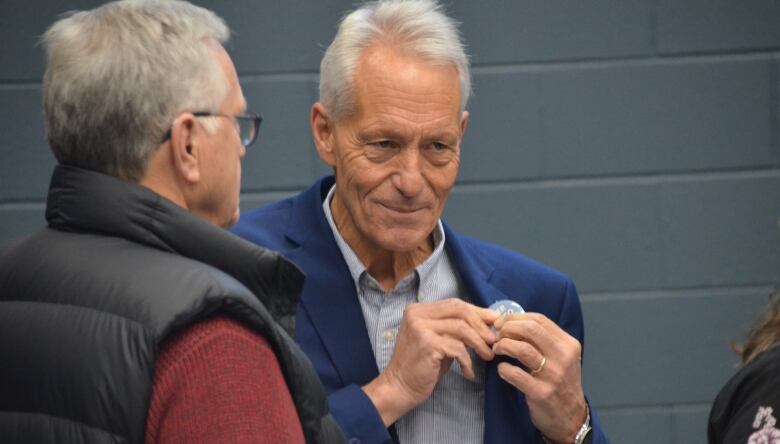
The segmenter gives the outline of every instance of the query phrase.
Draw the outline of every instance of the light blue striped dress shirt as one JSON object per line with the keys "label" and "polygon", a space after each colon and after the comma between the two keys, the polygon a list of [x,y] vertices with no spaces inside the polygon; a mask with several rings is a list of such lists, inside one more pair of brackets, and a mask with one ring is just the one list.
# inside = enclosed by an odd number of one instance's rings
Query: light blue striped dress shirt
{"label": "light blue striped dress shirt", "polygon": [[[392,356],[405,305],[417,302],[430,302],[452,298],[468,299],[464,287],[444,250],[445,236],[440,220],[434,233],[434,252],[411,273],[402,279],[391,291],[385,292],[342,237],[335,225],[330,208],[330,203],[335,189],[334,185],[323,204],[324,212],[354,281],[378,368],[380,372],[386,368]],[[460,366],[456,361],[438,383],[429,399],[400,418],[395,424],[401,443],[449,444],[458,443],[482,443],[484,434],[484,362],[471,351],[476,379],[472,382],[463,376]]]}

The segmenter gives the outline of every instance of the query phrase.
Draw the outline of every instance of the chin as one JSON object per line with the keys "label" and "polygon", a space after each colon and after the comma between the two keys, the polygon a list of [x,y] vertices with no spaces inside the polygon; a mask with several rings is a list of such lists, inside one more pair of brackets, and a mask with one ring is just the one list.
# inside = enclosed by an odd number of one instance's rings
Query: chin
{"label": "chin", "polygon": [[217,224],[218,225],[223,228],[227,228],[231,227],[237,223],[239,219],[240,215],[240,209],[237,208],[231,215],[220,218]]}
{"label": "chin", "polygon": [[239,220],[240,216],[240,212],[241,211],[237,210],[236,211],[226,224],[223,225],[224,228],[227,228],[231,227],[236,224]]}
{"label": "chin", "polygon": [[381,239],[377,239],[377,243],[383,248],[390,251],[401,253],[411,252],[415,250],[421,245],[425,243],[431,233],[423,230],[393,229],[383,230],[384,234]]}

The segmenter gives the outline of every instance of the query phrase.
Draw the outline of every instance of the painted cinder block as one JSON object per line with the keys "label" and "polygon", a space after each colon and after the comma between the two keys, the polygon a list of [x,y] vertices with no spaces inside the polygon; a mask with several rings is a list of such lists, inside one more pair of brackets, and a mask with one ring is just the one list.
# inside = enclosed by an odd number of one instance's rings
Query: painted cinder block
{"label": "painted cinder block", "polygon": [[684,287],[692,284],[704,286],[768,284],[780,284],[780,171],[759,174],[745,174],[726,179],[721,178],[672,181],[659,187],[661,199],[662,240],[664,247],[663,267],[664,287]]}
{"label": "painted cinder block", "polygon": [[0,239],[0,248],[7,243],[20,237],[28,235],[46,226],[44,204],[30,204],[0,205]]}
{"label": "painted cinder block", "polygon": [[0,132],[4,139],[0,150],[3,159],[0,163],[0,201],[43,200],[46,196],[52,169],[56,161],[48,146],[43,122],[40,87],[36,85],[29,86],[19,85],[0,86]]}
{"label": "painted cinder block", "polygon": [[740,50],[760,50],[780,47],[780,29],[777,25],[780,21],[780,3],[773,0],[753,0],[749,2],[736,2],[728,0],[658,0],[656,7],[656,38],[658,51],[663,54],[693,52],[722,52]]}
{"label": "painted cinder block", "polygon": [[651,2],[636,0],[615,2],[611,1],[569,2],[561,0],[539,0],[527,1],[499,0],[487,3],[470,1],[453,1],[448,8],[454,17],[461,21],[463,35],[475,64],[499,64],[529,61],[542,61],[567,59],[606,58],[645,55],[651,53]]}
{"label": "painted cinder block", "polygon": [[515,185],[458,187],[451,196],[445,212],[446,220],[456,229],[475,237],[496,243],[552,266],[572,276],[580,291],[601,291],[613,289],[652,288],[658,284],[660,269],[660,233],[656,219],[657,197],[654,188],[640,185],[608,186],[588,184],[558,186],[554,184],[531,185]]}
{"label": "painted cinder block", "polygon": [[96,7],[105,2],[100,0],[43,0],[32,2],[4,1],[0,2],[0,64],[0,81],[12,80],[17,81],[40,80],[43,75],[45,63],[45,55],[39,43],[40,37],[46,30],[60,15],[69,11],[90,9]]}
{"label": "painted cinder block", "polygon": [[321,1],[299,0],[275,1],[237,0],[226,1],[212,0],[195,0],[194,3],[214,11],[224,19],[233,32],[228,48],[242,74],[302,72],[315,73],[319,71],[319,65],[324,49],[336,33],[337,25],[342,16],[354,6],[351,0],[331,0]]}
{"label": "painted cinder block", "polygon": [[730,343],[742,341],[757,315],[766,303],[771,287],[747,287],[743,288],[718,288],[670,292],[661,290],[647,293],[621,293],[601,295],[584,295],[582,303],[586,326],[583,377],[590,397],[600,406],[609,407],[710,403],[722,386],[734,372],[738,357],[730,349]]}
{"label": "painted cinder block", "polygon": [[448,223],[466,233],[502,245],[556,267],[574,278],[580,290],[586,292],[660,288],[667,287],[687,288],[713,284],[724,285],[764,284],[780,282],[779,233],[777,228],[780,172],[770,171],[759,175],[731,174],[685,178],[609,179],[490,185],[465,185],[457,187],[451,196],[445,213]]}
{"label": "painted cinder block", "polygon": [[543,148],[543,139],[541,134],[539,77],[536,73],[526,72],[477,72],[473,77],[473,81],[475,94],[468,104],[469,121],[465,136],[461,145],[461,165],[458,179],[460,183],[533,178],[540,175],[540,153]]}
{"label": "painted cinder block", "polygon": [[752,57],[690,59],[682,61],[607,63],[580,65],[570,64],[537,68],[504,68],[476,69],[474,79],[475,95],[469,106],[470,122],[462,148],[461,183],[607,175],[649,174],[680,171],[703,171],[711,169],[758,168],[776,165],[780,156],[777,140],[777,120],[774,108],[776,88],[772,80],[775,61],[770,56]]}
{"label": "painted cinder block", "polygon": [[262,114],[263,120],[258,137],[254,145],[250,147],[242,161],[242,190],[247,191],[256,191],[301,188],[311,182],[316,176],[316,162],[309,124],[309,110],[316,97],[316,83],[311,77],[303,75],[290,78],[286,76],[266,78],[262,77],[241,77],[242,88],[250,110]]}
{"label": "painted cinder block", "polygon": [[656,408],[628,409],[624,410],[599,410],[599,416],[605,431],[612,443],[649,444],[674,444],[673,422],[668,409],[660,407]]}
{"label": "painted cinder block", "polygon": [[778,158],[774,133],[777,129],[773,108],[771,58],[767,57],[725,59],[695,59],[680,61],[658,61],[551,69],[542,75],[544,148],[542,152],[544,175],[553,177],[577,175],[605,175],[761,167],[772,166]]}
{"label": "painted cinder block", "polygon": [[674,424],[675,444],[707,444],[707,427],[709,414],[711,407],[710,403],[702,406],[685,406],[672,408],[672,412]]}

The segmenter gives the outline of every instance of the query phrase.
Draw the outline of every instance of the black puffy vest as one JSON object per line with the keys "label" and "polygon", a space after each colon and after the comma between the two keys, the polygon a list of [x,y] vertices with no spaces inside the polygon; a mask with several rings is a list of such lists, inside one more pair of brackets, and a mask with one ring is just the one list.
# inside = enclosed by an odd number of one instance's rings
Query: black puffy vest
{"label": "black puffy vest", "polygon": [[291,393],[308,443],[343,442],[344,438],[328,412],[325,394],[309,361],[280,324],[291,330],[303,275],[291,262],[273,252],[257,247],[193,215],[142,186],[78,168],[60,166],[55,169],[48,197],[46,216],[49,228],[6,247],[0,254],[0,442],[43,443],[143,442],[157,352],[164,338],[214,313],[230,315],[261,334],[273,348]]}

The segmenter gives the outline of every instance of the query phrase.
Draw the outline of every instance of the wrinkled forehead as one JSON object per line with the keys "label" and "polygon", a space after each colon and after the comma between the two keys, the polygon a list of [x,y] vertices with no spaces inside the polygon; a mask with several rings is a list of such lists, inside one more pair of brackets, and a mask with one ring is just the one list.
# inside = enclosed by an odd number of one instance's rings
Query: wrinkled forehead
{"label": "wrinkled forehead", "polygon": [[403,108],[410,112],[423,115],[430,111],[442,112],[448,110],[457,119],[460,104],[460,86],[458,72],[454,64],[435,64],[418,55],[383,46],[376,46],[366,50],[360,58],[355,71],[354,88],[355,112],[386,106]]}

